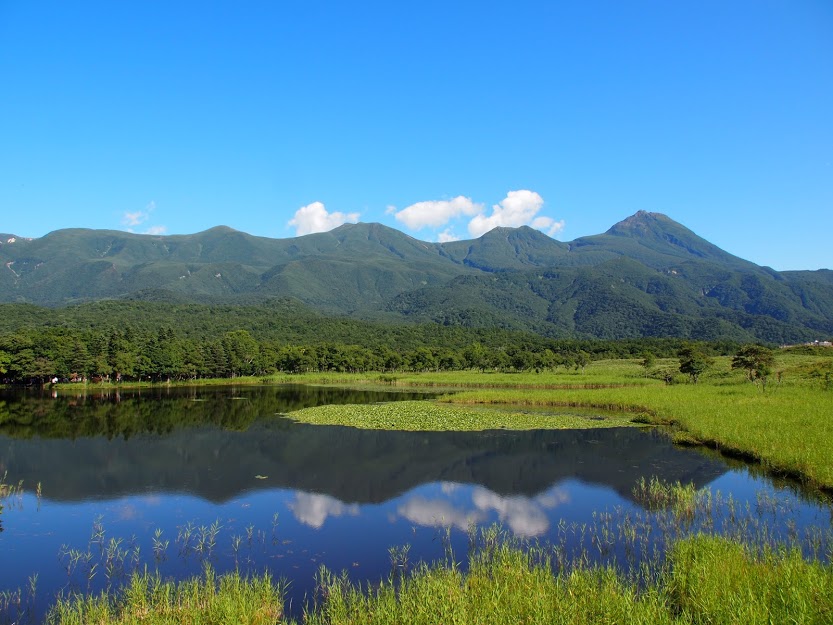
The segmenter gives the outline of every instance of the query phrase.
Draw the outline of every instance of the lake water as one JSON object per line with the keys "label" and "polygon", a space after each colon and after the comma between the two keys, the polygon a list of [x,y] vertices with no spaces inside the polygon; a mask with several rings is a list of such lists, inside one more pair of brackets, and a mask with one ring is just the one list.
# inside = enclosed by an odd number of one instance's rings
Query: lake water
{"label": "lake water", "polygon": [[[292,581],[287,594],[296,613],[314,588],[314,577],[321,564],[335,571],[347,570],[353,580],[379,580],[404,559],[400,546],[409,545],[408,562],[442,559],[450,547],[458,560],[465,560],[469,527],[498,523],[512,536],[564,545],[594,546],[577,528],[599,524],[600,513],[626,517],[647,515],[632,493],[637,480],[654,476],[721,491],[733,506],[761,517],[769,515],[782,532],[797,535],[830,532],[831,505],[709,454],[674,447],[659,433],[628,428],[610,430],[446,433],[364,431],[351,428],[295,424],[280,415],[292,410],[324,403],[366,403],[427,397],[423,395],[298,386],[173,388],[84,394],[4,391],[0,398],[0,473],[9,485],[23,481],[24,494],[7,499],[0,520],[0,586],[10,620],[24,608],[36,623],[57,593],[117,586],[131,571],[145,567],[178,579],[199,572],[206,560],[218,570],[269,571]],[[22,607],[9,606],[9,597],[20,587]],[[37,575],[34,598],[26,589]]]}

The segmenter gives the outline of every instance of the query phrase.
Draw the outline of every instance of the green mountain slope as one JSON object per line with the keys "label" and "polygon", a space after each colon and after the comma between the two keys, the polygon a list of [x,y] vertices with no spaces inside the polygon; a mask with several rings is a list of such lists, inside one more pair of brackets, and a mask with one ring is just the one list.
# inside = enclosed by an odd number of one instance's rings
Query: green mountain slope
{"label": "green mountain slope", "polygon": [[477,239],[469,241],[459,241],[442,244],[441,249],[447,257],[466,266],[486,271],[495,271],[557,265],[564,262],[569,252],[569,246],[553,239],[538,231],[526,226],[518,228],[497,227]]}
{"label": "green mountain slope", "polygon": [[778,272],[730,255],[664,215],[639,211],[601,234],[562,244],[531,228],[497,228],[477,239],[439,244],[420,241],[381,224],[346,224],[331,231],[286,239],[260,238],[222,226],[191,235],[153,236],[113,231],[74,229],[60,230],[35,240],[0,234],[0,302],[26,302],[52,306],[117,298],[237,303],[275,297],[292,298],[321,312],[390,321],[428,321],[449,325],[515,329],[556,336],[613,338],[659,336],[788,342],[833,336],[833,270]]}
{"label": "green mountain slope", "polygon": [[[594,267],[569,267],[529,272],[511,272],[488,276],[470,276],[458,278],[445,285],[421,289],[396,296],[388,305],[389,310],[416,321],[469,326],[495,325],[499,327],[537,332],[544,335],[607,338],[623,338],[672,336],[703,340],[724,338],[740,341],[796,342],[833,334],[831,319],[797,307],[779,307],[778,295],[754,275],[752,280],[761,290],[757,298],[750,298],[746,292],[731,306],[725,305],[711,292],[705,293],[679,274],[662,273],[627,258],[618,258]],[[758,310],[768,301],[770,314]],[[727,280],[737,279],[737,274],[729,272]]]}
{"label": "green mountain slope", "polygon": [[641,211],[614,225],[604,234],[580,238],[571,243],[570,250],[576,254],[611,258],[615,256],[624,256],[640,262],[656,269],[662,269],[681,261],[696,260],[715,264],[725,268],[740,271],[755,271],[760,269],[757,265],[734,256],[703,239],[685,227],[662,214]]}

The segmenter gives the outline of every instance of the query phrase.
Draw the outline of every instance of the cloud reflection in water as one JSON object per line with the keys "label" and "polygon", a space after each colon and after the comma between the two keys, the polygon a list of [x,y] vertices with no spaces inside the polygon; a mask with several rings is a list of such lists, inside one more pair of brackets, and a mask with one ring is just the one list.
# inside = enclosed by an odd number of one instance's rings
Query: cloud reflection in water
{"label": "cloud reflection in water", "polygon": [[323,526],[328,517],[339,517],[345,515],[355,516],[359,514],[359,506],[355,504],[348,505],[328,495],[299,492],[295,496],[295,500],[287,504],[297,520],[301,523],[317,529]]}
{"label": "cloud reflection in water", "polygon": [[544,535],[550,527],[550,520],[546,510],[550,510],[569,500],[565,491],[554,488],[535,497],[518,496],[502,496],[482,487],[470,488],[470,502],[451,502],[451,495],[457,495],[461,492],[459,486],[444,482],[440,487],[440,492],[449,498],[439,497],[430,499],[422,495],[413,495],[397,508],[398,514],[412,523],[423,526],[434,527],[454,527],[465,530],[472,524],[481,524],[488,520],[490,513],[495,513],[499,521],[507,526],[516,535],[522,537],[534,537]]}

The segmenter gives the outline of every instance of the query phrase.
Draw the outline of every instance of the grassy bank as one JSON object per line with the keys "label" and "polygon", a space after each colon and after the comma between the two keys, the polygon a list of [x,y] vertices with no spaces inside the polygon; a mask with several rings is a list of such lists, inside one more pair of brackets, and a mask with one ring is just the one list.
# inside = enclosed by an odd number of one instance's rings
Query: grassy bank
{"label": "grassy bank", "polygon": [[[546,549],[522,549],[506,539],[488,544],[471,553],[467,573],[450,558],[445,563],[418,566],[412,574],[393,575],[372,590],[355,586],[342,577],[322,569],[318,578],[318,601],[302,618],[308,625],[478,623],[593,624],[597,623],[672,624],[713,623],[830,623],[833,618],[833,570],[830,565],[804,560],[797,550],[767,548],[754,552],[733,541],[699,534],[676,542],[661,569],[650,572],[652,581],[647,585],[628,580],[612,567],[574,563],[568,568],[554,567]],[[281,590],[268,576],[244,579],[237,573],[216,577],[209,569],[203,577],[174,585],[145,574],[135,576],[128,587],[115,596],[73,597],[60,601],[46,620],[51,625],[122,623],[169,624],[199,623],[209,625],[224,623],[256,624],[292,622],[283,617]]]}

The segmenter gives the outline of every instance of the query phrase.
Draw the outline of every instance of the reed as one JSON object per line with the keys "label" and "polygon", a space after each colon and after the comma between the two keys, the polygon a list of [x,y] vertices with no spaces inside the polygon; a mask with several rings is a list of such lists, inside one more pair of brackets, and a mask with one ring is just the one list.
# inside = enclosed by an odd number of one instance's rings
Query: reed
{"label": "reed", "polygon": [[767,549],[759,555],[730,540],[700,534],[675,543],[668,558],[651,585],[640,584],[626,578],[614,566],[576,563],[569,569],[554,569],[552,560],[544,549],[525,550],[504,539],[471,554],[467,572],[453,562],[419,566],[412,574],[401,579],[391,577],[373,591],[348,583],[345,577],[322,570],[319,574],[320,601],[304,615],[304,622],[313,625],[384,624],[428,625],[434,623],[538,623],[542,624],[640,623],[763,623],[767,622],[828,623],[833,615],[833,570],[829,565],[805,561],[797,551]]}
{"label": "reed", "polygon": [[[504,535],[483,542],[470,554],[466,568],[452,558],[432,565],[420,563],[409,573],[392,575],[372,588],[351,583],[345,574],[334,574],[323,567],[318,574],[315,599],[302,616],[307,625],[395,624],[414,625],[441,623],[518,623],[563,624],[628,623],[638,624],[743,623],[829,623],[833,617],[833,572],[829,564],[805,560],[797,550],[784,548],[753,551],[732,540],[701,534],[675,541],[664,564],[649,585],[628,579],[616,567],[578,561],[569,568],[555,567],[551,551],[541,547],[524,548]],[[60,599],[45,620],[51,625],[144,623],[150,625],[242,623],[251,625],[290,623],[283,611],[283,586],[268,575],[245,577],[236,572],[218,576],[208,566],[202,576],[174,584],[149,573],[135,574],[123,591],[95,596],[76,595]]]}
{"label": "reed", "polygon": [[46,618],[46,623],[54,625],[97,625],[139,623],[150,625],[196,624],[207,625],[236,623],[248,625],[272,625],[283,622],[283,586],[266,573],[260,576],[243,577],[237,571],[218,576],[208,565],[201,576],[177,583],[163,580],[157,575],[145,572],[134,574],[127,586],[117,593],[106,593],[95,596],[77,594],[59,599]]}

